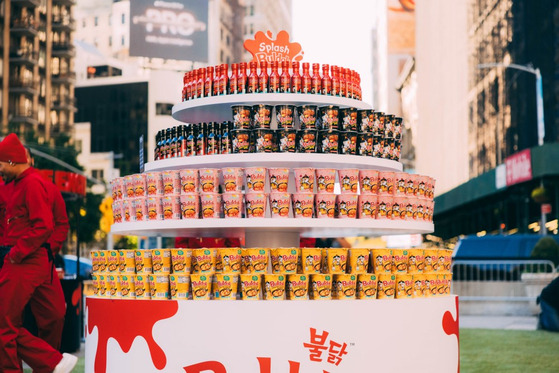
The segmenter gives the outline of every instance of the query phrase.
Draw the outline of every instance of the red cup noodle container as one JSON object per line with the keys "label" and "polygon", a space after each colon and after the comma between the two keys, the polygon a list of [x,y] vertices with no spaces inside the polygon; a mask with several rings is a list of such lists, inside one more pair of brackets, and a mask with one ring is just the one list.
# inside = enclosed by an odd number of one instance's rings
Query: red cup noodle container
{"label": "red cup noodle container", "polygon": [[359,131],[363,133],[372,133],[373,131],[375,119],[374,110],[359,110],[358,113],[358,119],[359,117],[358,125]]}
{"label": "red cup noodle container", "polygon": [[275,131],[270,129],[253,129],[254,152],[257,153],[267,153],[274,152],[277,146],[275,136]]}
{"label": "red cup noodle container", "polygon": [[376,195],[378,192],[378,187],[379,171],[370,169],[363,169],[359,171],[359,175],[360,191],[361,195],[366,194],[372,194]]}
{"label": "red cup noodle container", "polygon": [[340,117],[339,122],[339,126],[342,131],[357,131],[358,127],[357,128],[358,120],[358,113],[357,109],[353,108],[343,108],[339,109]]}
{"label": "red cup noodle container", "polygon": [[383,153],[384,149],[384,139],[382,136],[378,136],[374,135],[373,138],[373,157],[382,158]]}
{"label": "red cup noodle container", "polygon": [[177,193],[176,195],[168,195],[161,197],[161,203],[163,211],[163,220],[172,220],[181,219],[181,212],[180,197]]}
{"label": "red cup noodle container", "polygon": [[223,206],[224,218],[241,218],[243,213],[243,200],[244,200],[242,192],[227,192],[222,194]]}
{"label": "red cup noodle container", "polygon": [[358,193],[359,189],[359,169],[339,169],[338,172],[339,179],[341,191],[342,194],[354,194]]}
{"label": "red cup noodle container", "polygon": [[184,194],[180,196],[181,213],[182,219],[195,219],[199,218],[199,211],[200,207],[199,196],[196,192],[191,194]]}
{"label": "red cup noodle container", "polygon": [[361,133],[359,134],[358,135],[358,146],[357,153],[358,155],[367,156],[373,156],[374,136],[370,133]]}
{"label": "red cup noodle container", "polygon": [[316,175],[317,191],[318,194],[327,193],[334,193],[335,182],[336,178],[336,169],[330,168],[325,169],[316,169],[315,171]]}
{"label": "red cup noodle container", "polygon": [[277,129],[276,134],[278,149],[277,147],[278,152],[290,152],[295,153],[297,150],[297,130],[293,129]]}
{"label": "red cup noodle container", "polygon": [[378,193],[379,195],[384,194],[393,195],[394,193],[394,186],[395,172],[389,171],[380,171],[379,174],[378,189]]}
{"label": "red cup noodle container", "polygon": [[251,131],[247,129],[236,129],[231,131],[232,135],[232,149],[233,153],[250,153],[252,150],[252,140]]}
{"label": "red cup noodle container", "polygon": [[337,196],[337,204],[338,218],[344,219],[347,218],[353,219],[357,218],[357,214],[358,196],[357,194],[342,194]]}
{"label": "red cup noodle container", "polygon": [[266,168],[260,167],[250,167],[245,169],[246,191],[253,192],[264,192],[265,188],[266,174]]}
{"label": "red cup noodle container", "polygon": [[392,208],[392,219],[395,220],[407,220],[406,210],[408,199],[407,197],[403,196],[394,196]]}
{"label": "red cup noodle container", "polygon": [[163,220],[163,213],[161,197],[159,196],[152,196],[146,198],[147,208],[148,220]]}
{"label": "red cup noodle container", "polygon": [[221,195],[218,193],[204,193],[200,195],[201,203],[201,214],[202,218],[220,218],[221,204]]}
{"label": "red cup noodle container", "polygon": [[316,218],[334,218],[336,209],[336,195],[332,193],[320,193],[315,196],[316,208]]}
{"label": "red cup noodle container", "polygon": [[340,131],[340,154],[353,155],[357,155],[357,132],[351,131],[345,131],[347,132]]}
{"label": "red cup noodle container", "polygon": [[317,115],[318,113],[316,105],[305,105],[298,107],[299,119],[300,128],[303,130],[306,129],[317,129]]}
{"label": "red cup noodle container", "polygon": [[296,218],[312,218],[314,214],[314,194],[307,192],[299,192],[292,195],[294,216]]}
{"label": "red cup noodle container", "polygon": [[297,136],[298,140],[297,141],[297,153],[316,153],[317,149],[317,130],[299,130]]}
{"label": "red cup noodle container", "polygon": [[253,118],[252,117],[253,128],[258,129],[269,129],[271,123],[273,106],[262,104],[252,106],[252,110]]}
{"label": "red cup noodle container", "polygon": [[274,107],[276,111],[277,129],[290,129],[294,128],[295,109],[295,105],[279,105]]}
{"label": "red cup noodle container", "polygon": [[324,130],[339,130],[339,106],[330,105],[318,108],[320,128]]}
{"label": "red cup noodle container", "polygon": [[289,183],[289,176],[290,172],[289,168],[269,168],[268,171],[270,190],[272,192],[287,192]]}
{"label": "red cup noodle container", "polygon": [[339,134],[338,130],[322,130],[318,131],[317,152],[325,154],[339,154]]}
{"label": "red cup noodle container", "polygon": [[199,174],[197,169],[182,169],[184,170],[179,170],[179,174],[181,187],[181,194],[195,193],[198,191],[199,179]]}
{"label": "red cup noodle container", "polygon": [[358,217],[361,219],[376,219],[377,211],[378,196],[373,194],[360,194],[358,200]]}
{"label": "red cup noodle container", "polygon": [[392,209],[394,197],[393,195],[385,194],[379,194],[378,196],[377,215],[377,219],[392,219]]}
{"label": "red cup noodle container", "polygon": [[154,196],[161,196],[163,193],[163,183],[162,176],[161,172],[150,172],[145,174],[146,176],[147,197]]}
{"label": "red cup noodle container", "polygon": [[265,217],[266,208],[267,202],[267,194],[260,192],[249,192],[245,194],[245,198],[246,216],[249,218],[261,218]]}
{"label": "red cup noodle container", "polygon": [[312,168],[295,168],[294,171],[296,192],[308,192],[312,193],[314,190],[315,174],[315,170]]}
{"label": "red cup noodle container", "polygon": [[163,191],[163,195],[176,195],[181,193],[181,188],[180,175],[178,170],[172,170],[168,171],[163,171],[162,173]]}
{"label": "red cup noodle container", "polygon": [[272,218],[288,218],[291,204],[291,194],[284,192],[271,192],[270,195],[270,209]]}
{"label": "red cup noodle container", "polygon": [[251,117],[252,111],[250,106],[238,105],[232,106],[233,120],[233,125],[235,129],[251,129]]}
{"label": "red cup noodle container", "polygon": [[217,193],[219,188],[220,173],[220,169],[212,168],[207,168],[199,170],[199,175],[200,189],[202,193]]}

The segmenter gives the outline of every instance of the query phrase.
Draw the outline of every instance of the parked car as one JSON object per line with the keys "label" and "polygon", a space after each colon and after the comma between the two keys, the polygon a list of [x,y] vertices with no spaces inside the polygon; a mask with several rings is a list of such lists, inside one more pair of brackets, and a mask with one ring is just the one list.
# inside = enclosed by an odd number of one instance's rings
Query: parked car
{"label": "parked car", "polygon": [[[65,269],[65,276],[76,276],[77,260],[77,256],[68,254],[63,256]],[[82,279],[90,279],[92,272],[92,262],[89,258],[80,257],[80,275]]]}

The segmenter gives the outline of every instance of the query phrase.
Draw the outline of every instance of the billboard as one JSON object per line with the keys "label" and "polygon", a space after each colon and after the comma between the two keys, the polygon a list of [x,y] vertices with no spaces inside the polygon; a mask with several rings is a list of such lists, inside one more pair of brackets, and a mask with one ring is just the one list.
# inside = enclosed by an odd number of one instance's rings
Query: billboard
{"label": "billboard", "polygon": [[171,1],[157,0],[135,0],[130,2],[130,56],[136,56],[204,62],[208,62],[208,1],[190,0],[175,0]]}

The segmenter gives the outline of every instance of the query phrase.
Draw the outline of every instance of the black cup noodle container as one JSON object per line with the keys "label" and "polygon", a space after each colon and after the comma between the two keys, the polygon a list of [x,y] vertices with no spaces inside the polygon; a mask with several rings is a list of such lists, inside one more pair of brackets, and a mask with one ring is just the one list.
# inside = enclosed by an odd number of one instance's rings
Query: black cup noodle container
{"label": "black cup noodle container", "polygon": [[317,130],[299,130],[297,136],[297,153],[313,153],[317,152]]}
{"label": "black cup noodle container", "polygon": [[235,129],[251,129],[251,115],[252,111],[250,106],[237,105],[232,107],[233,119],[233,124]]}
{"label": "black cup noodle container", "polygon": [[251,153],[251,130],[243,129],[236,129],[232,131],[232,147],[233,153]]}
{"label": "black cup noodle container", "polygon": [[340,131],[340,154],[352,155],[356,155],[357,149],[357,141],[358,139],[357,132],[353,131]]}
{"label": "black cup noodle container", "polygon": [[375,112],[374,115],[375,120],[374,121],[373,128],[373,132],[375,136],[384,136],[384,120],[385,114],[382,112]]}
{"label": "black cup noodle container", "polygon": [[253,118],[252,117],[253,128],[258,129],[258,128],[269,129],[271,124],[273,106],[262,104],[252,106],[252,110]]}
{"label": "black cup noodle container", "polygon": [[288,152],[295,153],[297,150],[297,130],[293,129],[276,129],[277,152]]}
{"label": "black cup noodle container", "polygon": [[317,152],[325,154],[339,154],[339,131],[335,130],[321,130],[323,131],[318,131]]}
{"label": "black cup noodle container", "polygon": [[357,116],[359,119],[357,126],[359,132],[367,133],[369,132],[373,132],[373,129],[375,121],[375,111],[373,110],[359,110]]}
{"label": "black cup noodle container", "polygon": [[282,128],[289,129],[294,128],[295,106],[293,105],[277,105],[275,108],[276,112],[277,128]]}
{"label": "black cup noodle container", "polygon": [[329,106],[319,107],[319,120],[321,129],[326,130],[338,130],[339,128],[338,123],[339,125],[339,110],[338,106],[330,105]]}
{"label": "black cup noodle container", "polygon": [[381,136],[373,136],[373,157],[382,158],[382,153],[384,150],[384,138]]}
{"label": "black cup noodle container", "polygon": [[398,117],[394,118],[394,138],[400,140],[401,138],[403,128],[402,127],[402,119],[401,117]]}
{"label": "black cup noodle container", "polygon": [[275,131],[270,129],[253,129],[254,153],[263,153],[274,152],[276,148]]}
{"label": "black cup noodle container", "polygon": [[299,107],[298,109],[300,129],[304,130],[305,129],[317,129],[317,105],[304,105]]}
{"label": "black cup noodle container", "polygon": [[339,121],[339,125],[342,131],[357,131],[358,117],[358,113],[357,109],[353,108],[343,108],[339,110],[340,116]]}
{"label": "black cup noodle container", "polygon": [[372,133],[361,133],[359,134],[358,135],[358,144],[359,142],[357,153],[358,155],[367,156],[373,156],[374,137]]}

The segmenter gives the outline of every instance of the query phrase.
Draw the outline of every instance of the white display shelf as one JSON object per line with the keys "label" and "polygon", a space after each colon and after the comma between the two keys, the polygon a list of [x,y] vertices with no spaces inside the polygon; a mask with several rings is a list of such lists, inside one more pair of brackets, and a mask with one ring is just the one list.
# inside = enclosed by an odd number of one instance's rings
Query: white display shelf
{"label": "white display shelf", "polygon": [[306,153],[246,153],[244,154],[224,154],[173,158],[145,163],[145,172],[153,171],[174,170],[188,168],[202,169],[207,168],[238,167],[280,167],[295,168],[302,167],[346,169],[350,168],[369,169],[375,169],[383,171],[402,171],[403,167],[401,163],[391,160],[372,157],[352,155],[328,154]]}
{"label": "white display shelf", "polygon": [[174,119],[185,123],[216,122],[227,121],[232,120],[232,113],[231,106],[238,105],[255,105],[259,104],[280,105],[302,105],[309,104],[321,106],[334,105],[341,107],[352,107],[358,109],[371,109],[371,106],[363,101],[341,97],[337,97],[325,95],[281,93],[274,94],[260,93],[251,94],[236,94],[202,98],[185,101],[174,105],[172,109],[172,115]]}

